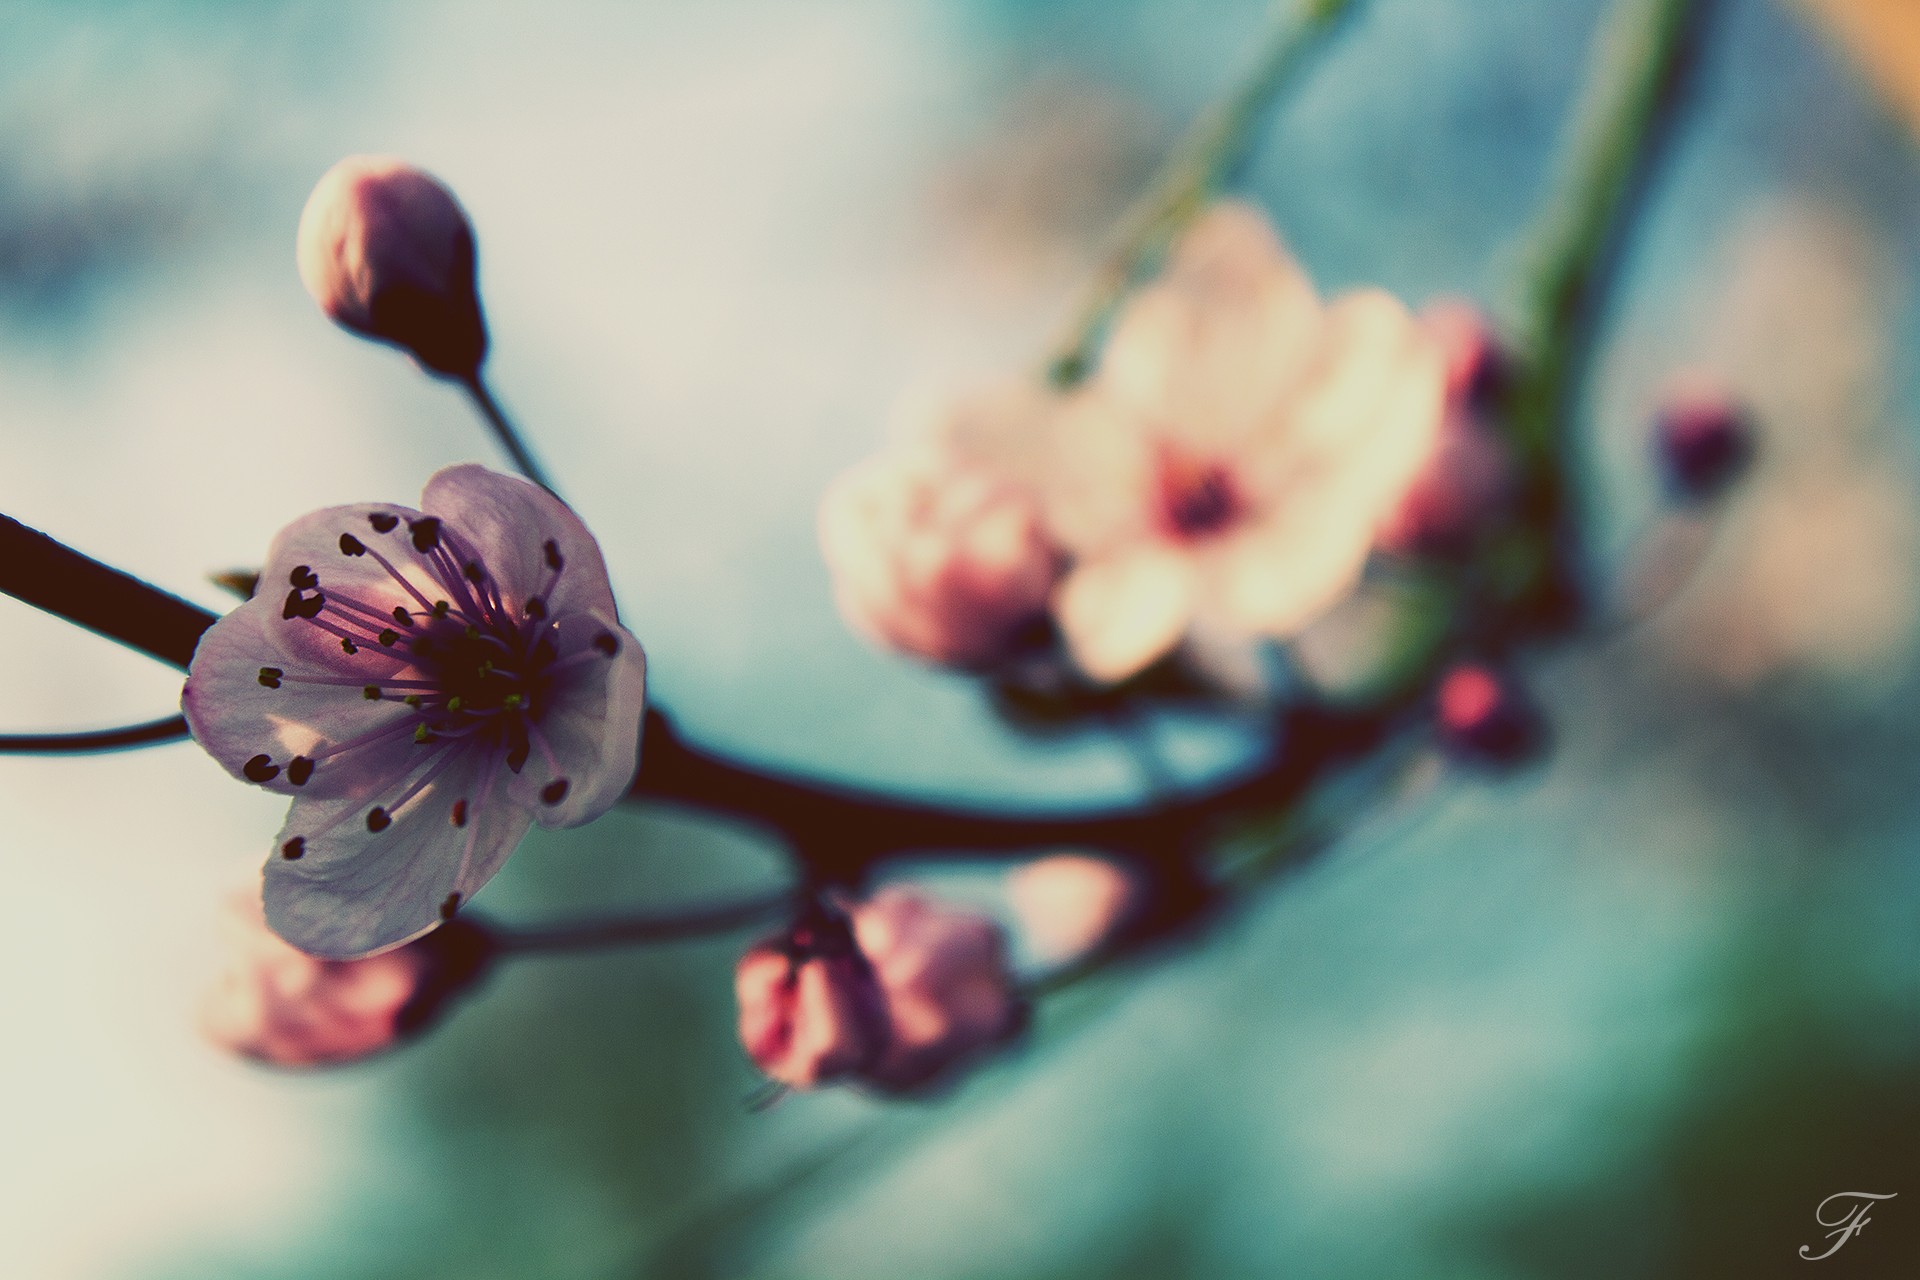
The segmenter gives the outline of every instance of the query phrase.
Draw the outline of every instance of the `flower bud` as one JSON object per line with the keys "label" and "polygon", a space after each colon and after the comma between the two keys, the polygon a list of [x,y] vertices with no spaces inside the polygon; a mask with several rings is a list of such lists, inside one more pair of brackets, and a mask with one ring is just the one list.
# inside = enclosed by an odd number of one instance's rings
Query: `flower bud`
{"label": "flower bud", "polygon": [[795,1089],[809,1089],[867,1068],[881,1055],[888,1041],[888,1017],[885,1002],[873,972],[855,946],[846,919],[823,909],[810,913],[791,931],[751,947],[737,965],[735,981],[741,1043],[757,1067],[770,1078]]}
{"label": "flower bud", "polygon": [[829,489],[820,512],[820,539],[842,613],[854,628],[880,644],[937,663],[975,670],[991,668],[1015,657],[1040,627],[1062,566],[1062,556],[1046,533],[1036,503],[1022,487],[945,450],[928,448],[874,457]]}
{"label": "flower bud", "polygon": [[353,332],[407,349],[423,367],[447,377],[472,378],[486,356],[488,340],[475,280],[475,241],[469,222],[451,193],[432,177],[392,157],[353,156],[339,162],[317,183],[302,213],[297,236],[297,261],[303,283],[328,317]]}
{"label": "flower bud", "polygon": [[278,937],[266,925],[258,887],[234,894],[223,906],[221,929],[229,951],[227,968],[201,1005],[201,1030],[219,1047],[265,1063],[289,1067],[339,1065],[373,1055],[426,1028],[442,1014],[453,997],[469,988],[486,969],[494,947],[490,936],[477,925],[455,920],[401,947],[358,960],[334,961],[306,955]]}
{"label": "flower bud", "polygon": [[1007,890],[1014,914],[1033,956],[1046,963],[1063,963],[1076,960],[1100,947],[1139,915],[1146,891],[1137,875],[1110,859],[1077,854],[1059,854],[1034,860],[1008,874]]}
{"label": "flower bud", "polygon": [[916,891],[891,887],[853,909],[854,934],[885,995],[891,1033],[885,1053],[862,1073],[867,1082],[888,1092],[909,1093],[936,1088],[948,1081],[964,1064],[1013,1039],[1025,1026],[1027,1009],[1009,970],[1004,932],[988,917],[944,909]]}
{"label": "flower bud", "polygon": [[1725,391],[1703,379],[1689,379],[1676,387],[1660,410],[1655,424],[1655,446],[1669,490],[1684,501],[1708,501],[1721,495],[1751,462],[1755,449],[1754,434],[1746,415]]}
{"label": "flower bud", "polygon": [[1517,685],[1487,666],[1466,662],[1452,668],[1442,677],[1436,693],[1436,723],[1442,745],[1456,757],[1485,764],[1508,765],[1519,763],[1536,753],[1544,743],[1545,723],[1533,703]]}
{"label": "flower bud", "polygon": [[1509,374],[1509,361],[1485,315],[1471,303],[1455,299],[1445,299],[1426,305],[1419,317],[1422,328],[1436,341],[1442,352],[1445,374],[1445,394],[1450,404],[1483,410]]}

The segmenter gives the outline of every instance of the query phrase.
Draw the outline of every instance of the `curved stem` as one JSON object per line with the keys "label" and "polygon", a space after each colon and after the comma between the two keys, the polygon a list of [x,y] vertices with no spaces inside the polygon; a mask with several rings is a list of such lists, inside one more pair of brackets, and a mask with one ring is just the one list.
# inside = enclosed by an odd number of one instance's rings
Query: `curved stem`
{"label": "curved stem", "polygon": [[797,895],[791,888],[734,901],[680,911],[612,917],[536,927],[490,926],[490,930],[501,954],[552,954],[663,942],[718,934],[777,919],[793,907]]}
{"label": "curved stem", "polygon": [[0,754],[81,754],[112,751],[177,741],[188,737],[188,726],[183,716],[174,716],[112,729],[48,734],[0,734]]}
{"label": "curved stem", "polygon": [[557,490],[493,395],[482,374],[477,369],[471,378],[457,379],[467,392],[475,407],[515,466],[525,477],[559,497]]}
{"label": "curved stem", "polygon": [[1356,6],[1357,0],[1310,0],[1296,16],[1291,5],[1259,59],[1233,91],[1198,120],[1176,146],[1148,188],[1123,217],[1114,247],[1047,362],[1048,376],[1059,386],[1071,386],[1086,376],[1112,315],[1140,275],[1204,206],[1226,175],[1245,157],[1265,106],[1298,76],[1312,54]]}

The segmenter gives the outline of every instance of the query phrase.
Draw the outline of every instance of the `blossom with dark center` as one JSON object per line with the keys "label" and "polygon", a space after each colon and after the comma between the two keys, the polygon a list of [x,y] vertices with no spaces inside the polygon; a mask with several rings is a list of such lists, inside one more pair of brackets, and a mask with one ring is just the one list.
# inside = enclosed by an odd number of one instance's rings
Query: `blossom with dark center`
{"label": "blossom with dark center", "polygon": [[295,798],[266,869],[267,921],[286,940],[314,955],[349,959],[401,944],[450,917],[495,873],[534,821],[553,828],[580,825],[606,812],[626,791],[634,774],[644,702],[645,660],[639,643],[619,624],[604,562],[590,531],[559,499],[523,481],[468,464],[445,469],[428,481],[419,510],[384,503],[333,507],[303,517],[278,535],[263,569],[260,593],[210,628],[195,651],[182,703],[195,738],[235,776]]}
{"label": "blossom with dark center", "polygon": [[1324,302],[1256,209],[1225,201],[1204,213],[1174,246],[1163,274],[1126,304],[1093,376],[1049,405],[1003,397],[1006,412],[964,415],[955,445],[1023,482],[1036,494],[1047,529],[1073,561],[1051,602],[1055,620],[1075,661],[1088,676],[1111,683],[1132,676],[1186,640],[1245,642],[1294,637],[1350,593],[1361,577],[1380,521],[1404,495],[1430,454],[1443,417],[1444,370],[1439,346],[1398,301],[1376,289],[1357,290]]}

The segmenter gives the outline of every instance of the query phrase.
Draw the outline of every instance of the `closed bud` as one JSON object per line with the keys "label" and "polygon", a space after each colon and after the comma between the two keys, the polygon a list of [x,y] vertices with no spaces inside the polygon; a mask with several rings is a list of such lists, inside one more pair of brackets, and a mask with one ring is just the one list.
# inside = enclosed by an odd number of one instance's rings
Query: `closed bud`
{"label": "closed bud", "polygon": [[1419,317],[1422,328],[1436,341],[1442,353],[1447,398],[1451,404],[1474,409],[1483,409],[1502,386],[1509,373],[1510,361],[1486,316],[1470,302],[1446,298],[1426,305]]}
{"label": "closed bud", "polygon": [[433,1025],[455,997],[470,988],[486,969],[495,948],[491,936],[477,925],[457,920],[403,946],[362,959],[339,961],[310,956],[280,939],[266,925],[258,886],[230,897],[223,910],[221,925],[228,953],[226,970],[202,1002],[201,1029],[218,1047],[258,1061],[282,1067],[338,1066],[374,1055]]}
{"label": "closed bud", "polygon": [[791,1088],[809,1089],[864,1069],[876,1061],[888,1043],[888,1011],[873,972],[855,946],[847,919],[823,907],[810,911],[791,931],[751,947],[737,965],[735,981],[741,1044],[763,1074]]}
{"label": "closed bud", "polygon": [[976,671],[996,667],[1018,656],[1044,628],[1045,613],[1064,560],[1045,530],[1037,504],[1023,488],[944,449],[929,448],[876,457],[839,480],[824,497],[820,517],[821,544],[842,613],[851,625],[877,643],[928,661]]}
{"label": "closed bud", "polygon": [[1042,962],[1059,963],[1074,961],[1098,949],[1139,916],[1147,892],[1137,873],[1107,858],[1065,853],[1037,859],[1009,873],[1007,889],[1013,912],[1030,952]]}
{"label": "closed bud", "polygon": [[406,349],[426,369],[452,378],[473,378],[486,355],[488,340],[475,280],[475,241],[469,222],[453,195],[433,177],[392,157],[353,156],[339,162],[318,182],[303,211],[297,237],[297,266],[308,290],[328,317],[353,332]]}
{"label": "closed bud", "polygon": [[1691,501],[1708,501],[1721,495],[1748,468],[1755,451],[1754,434],[1746,414],[1726,391],[1702,379],[1686,380],[1673,391],[1659,411],[1655,427],[1655,447],[1669,489],[1676,497]]}
{"label": "closed bud", "polygon": [[970,1063],[1013,1040],[1026,1025],[1027,1007],[1009,968],[1004,932],[995,921],[980,915],[943,908],[916,891],[891,887],[853,909],[854,934],[885,995],[890,1034],[884,1053],[861,1074],[868,1083],[888,1093],[917,1093],[939,1088]]}
{"label": "closed bud", "polygon": [[1545,722],[1526,693],[1504,675],[1477,663],[1462,663],[1444,674],[1436,691],[1435,713],[1438,732],[1443,746],[1457,758],[1485,764],[1515,765],[1535,755],[1545,743]]}

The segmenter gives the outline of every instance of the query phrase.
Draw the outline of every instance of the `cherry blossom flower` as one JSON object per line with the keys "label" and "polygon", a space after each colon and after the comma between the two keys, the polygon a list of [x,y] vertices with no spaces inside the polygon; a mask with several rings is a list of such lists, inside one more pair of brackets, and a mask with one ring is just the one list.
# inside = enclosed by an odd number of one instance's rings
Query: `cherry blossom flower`
{"label": "cherry blossom flower", "polygon": [[908,1093],[938,1088],[966,1063],[1011,1040],[1025,1027],[1027,1008],[1009,970],[1004,930],[988,917],[944,908],[915,890],[893,886],[852,909],[854,936],[885,997],[890,1032],[884,1053],[859,1074],[869,1084],[887,1092]]}
{"label": "cherry blossom flower", "polygon": [[1037,421],[1014,413],[991,425],[976,417],[960,443],[1033,485],[1050,529],[1074,560],[1054,599],[1054,614],[1077,665],[1098,681],[1124,680],[1166,653],[1196,628],[1239,637],[1290,638],[1324,613],[1357,584],[1379,526],[1428,458],[1443,415],[1442,354],[1401,303],[1377,289],[1359,290],[1323,303],[1256,210],[1230,201],[1206,212],[1173,248],[1166,271],[1125,306],[1094,376]]}
{"label": "cherry blossom flower", "polygon": [[488,954],[484,935],[463,931],[460,921],[403,947],[358,960],[326,960],[303,953],[273,933],[264,920],[258,884],[231,895],[224,904],[220,923],[228,964],[202,1003],[200,1022],[203,1033],[220,1048],[263,1062],[291,1067],[345,1064],[382,1051],[432,1022],[453,995],[467,988],[484,970]]}
{"label": "cherry blossom flower", "polygon": [[194,655],[182,702],[194,736],[230,773],[294,800],[265,872],[266,916],[276,933],[304,951],[335,959],[361,956],[404,942],[449,917],[492,877],[534,821],[558,828],[591,821],[625,794],[636,767],[646,663],[638,641],[620,625],[601,552],[580,519],[545,490],[472,464],[443,469],[428,482],[419,509],[377,503],[327,508],[298,520],[277,536],[263,569],[261,592],[208,629]]}
{"label": "cherry blossom flower", "polygon": [[889,1032],[887,1006],[871,967],[855,946],[846,917],[823,909],[812,913],[792,930],[750,948],[738,963],[735,982],[741,1043],[757,1067],[770,1078],[795,1089],[809,1089],[869,1068],[887,1048]]}
{"label": "cherry blossom flower", "polygon": [[849,473],[829,490],[821,507],[820,538],[841,611],[851,625],[877,643],[937,663],[968,669],[988,669],[1012,658],[1045,612],[1064,561],[1044,529],[1037,505],[1028,490],[993,471],[938,447],[919,447],[879,455]]}
{"label": "cherry blossom flower", "polygon": [[303,283],[328,317],[357,334],[405,348],[428,370],[452,377],[473,377],[486,355],[488,338],[475,283],[476,251],[471,225],[452,194],[431,176],[392,157],[352,156],[337,163],[316,185],[301,216],[296,243],[297,264]]}

